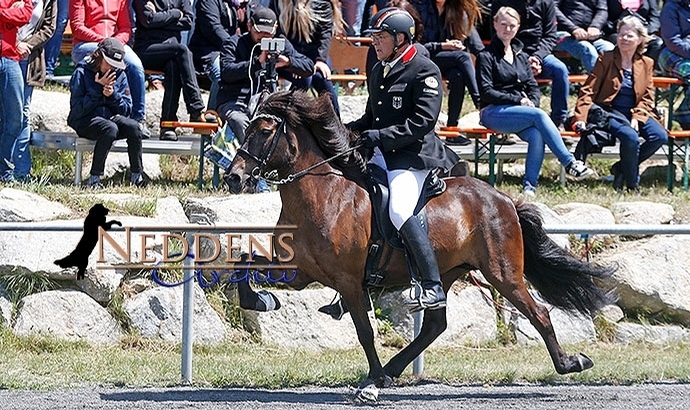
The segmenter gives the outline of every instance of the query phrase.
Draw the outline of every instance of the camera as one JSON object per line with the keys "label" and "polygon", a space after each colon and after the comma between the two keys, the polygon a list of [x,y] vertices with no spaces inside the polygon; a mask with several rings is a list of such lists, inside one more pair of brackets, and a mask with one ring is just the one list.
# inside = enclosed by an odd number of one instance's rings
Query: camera
{"label": "camera", "polygon": [[280,54],[285,48],[285,38],[262,38],[260,47],[262,51],[267,51],[272,54]]}

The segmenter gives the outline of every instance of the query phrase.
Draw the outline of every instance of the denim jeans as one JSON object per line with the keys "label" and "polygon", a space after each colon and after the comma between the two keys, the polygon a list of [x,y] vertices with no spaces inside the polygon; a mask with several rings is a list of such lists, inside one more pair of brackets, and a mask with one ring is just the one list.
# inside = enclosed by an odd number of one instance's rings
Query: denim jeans
{"label": "denim jeans", "polygon": [[[180,94],[184,97],[188,114],[192,117],[200,115],[205,108],[197,81],[191,52],[186,45],[180,43],[173,39],[160,43],[152,44],[136,49],[145,68],[165,72],[163,83],[165,88],[162,107],[161,120],[166,121],[176,121],[179,104]],[[198,121],[198,118],[189,118],[194,121]]]}
{"label": "denim jeans", "polygon": [[525,162],[525,169],[524,186],[536,187],[545,152],[545,145],[549,148],[563,166],[568,166],[575,159],[565,146],[558,130],[546,113],[539,108],[515,105],[490,105],[480,110],[480,121],[482,125],[497,132],[510,133],[516,133],[520,138],[528,143],[528,149]]}
{"label": "denim jeans", "polygon": [[366,1],[364,0],[341,0],[341,7],[343,18],[347,25],[346,29],[349,36],[358,36],[361,34],[363,13]]}
{"label": "denim jeans", "polygon": [[218,113],[222,120],[227,123],[238,140],[242,144],[245,140],[245,131],[251,122],[245,105],[235,103],[234,100],[226,103],[222,104],[218,107]]}
{"label": "denim jeans", "polygon": [[432,56],[431,60],[439,67],[443,77],[448,80],[448,115],[447,126],[457,126],[464,100],[465,88],[466,87],[475,104],[479,103],[479,91],[476,80],[474,65],[469,52],[455,50],[457,51],[441,51]]}
{"label": "denim jeans", "polygon": [[28,65],[28,59],[20,60],[20,66],[23,79],[23,85],[24,89],[23,96],[23,105],[22,128],[20,133],[15,141],[12,153],[12,159],[14,166],[14,175],[17,180],[29,176],[31,167],[30,142],[31,131],[29,121],[31,100],[34,87],[26,84],[26,76]]}
{"label": "denim jeans", "polygon": [[220,89],[221,74],[220,61],[220,56],[217,56],[211,64],[206,65],[205,70],[207,75],[211,82],[210,92],[207,107],[213,110],[217,110],[217,96]]}
{"label": "denim jeans", "polygon": [[[660,147],[668,142],[668,134],[662,125],[651,117],[643,124],[639,124],[639,134],[631,127],[629,122],[625,122],[615,118],[611,118],[609,125],[609,130],[612,135],[620,140],[620,171],[622,172],[626,187],[633,188],[637,187],[639,182],[639,164],[653,155]],[[642,137],[645,141],[641,146],[638,137]]]}
{"label": "denim jeans", "polygon": [[560,124],[564,123],[567,117],[567,100],[569,92],[568,67],[563,62],[553,55],[549,54],[542,60],[542,71],[537,78],[542,78],[551,80],[551,118],[556,124]]}
{"label": "denim jeans", "polygon": [[[125,71],[129,85],[133,104],[131,118],[137,121],[145,119],[146,108],[145,101],[145,75],[143,66],[137,54],[127,45],[125,45],[125,63],[128,65]],[[75,44],[72,50],[72,59],[76,64],[92,53],[97,49],[98,43],[92,42],[80,42]]]}
{"label": "denim jeans", "polygon": [[553,51],[565,51],[580,61],[588,72],[592,70],[600,54],[614,49],[614,45],[608,41],[603,39],[598,39],[593,41],[585,40],[579,41],[573,38],[569,33],[563,32],[558,32],[558,41]]}
{"label": "denim jeans", "polygon": [[[286,79],[290,81],[294,89],[309,90],[312,86],[316,92],[320,94],[326,92],[330,94],[332,104],[336,114],[339,116],[339,104],[336,91],[332,82],[330,79],[326,79],[321,72],[317,71],[312,76],[299,78],[294,77],[291,73],[285,73]],[[330,60],[326,63],[332,68]]]}
{"label": "denim jeans", "polygon": [[13,179],[12,162],[12,154],[15,141],[20,134],[22,129],[23,115],[23,88],[24,81],[19,63],[6,57],[0,57],[0,94],[3,96],[0,99],[0,178],[4,180]]}
{"label": "denim jeans", "polygon": [[57,0],[57,11],[56,26],[53,35],[44,46],[46,65],[46,73],[49,77],[54,75],[54,71],[57,65],[58,58],[60,53],[63,36],[69,17],[68,13],[69,9],[69,0]]}

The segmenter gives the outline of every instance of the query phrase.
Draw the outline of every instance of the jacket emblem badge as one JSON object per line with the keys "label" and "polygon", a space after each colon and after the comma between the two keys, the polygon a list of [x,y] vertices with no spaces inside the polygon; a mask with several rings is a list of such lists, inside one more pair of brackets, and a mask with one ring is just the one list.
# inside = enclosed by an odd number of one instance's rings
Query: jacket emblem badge
{"label": "jacket emblem badge", "polygon": [[402,106],[402,97],[400,96],[393,96],[392,100],[392,104],[393,108],[398,109],[400,109]]}

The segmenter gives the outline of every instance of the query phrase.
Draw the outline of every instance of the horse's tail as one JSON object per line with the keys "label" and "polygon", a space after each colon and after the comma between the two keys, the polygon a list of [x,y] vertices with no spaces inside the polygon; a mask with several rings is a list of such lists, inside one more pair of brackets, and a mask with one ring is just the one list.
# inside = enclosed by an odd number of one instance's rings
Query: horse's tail
{"label": "horse's tail", "polygon": [[558,307],[572,311],[577,311],[590,317],[600,308],[615,301],[612,292],[606,292],[594,283],[593,279],[609,277],[615,272],[616,267],[607,267],[579,260],[548,237],[543,227],[543,221],[537,207],[532,204],[519,201],[516,205],[520,225],[522,231],[524,246],[524,262],[525,276],[547,302]]}

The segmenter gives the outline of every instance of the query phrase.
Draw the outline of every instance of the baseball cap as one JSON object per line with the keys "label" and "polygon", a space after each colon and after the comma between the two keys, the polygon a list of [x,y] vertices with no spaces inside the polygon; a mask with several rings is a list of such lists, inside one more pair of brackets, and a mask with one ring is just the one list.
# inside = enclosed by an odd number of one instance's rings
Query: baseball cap
{"label": "baseball cap", "polygon": [[277,19],[276,15],[271,9],[264,7],[258,7],[252,11],[251,16],[251,21],[255,29],[260,32],[273,33],[275,32]]}
{"label": "baseball cap", "polygon": [[124,61],[125,51],[123,43],[115,38],[109,37],[104,39],[99,43],[98,47],[101,51],[104,59],[108,64],[116,68],[121,69],[125,69],[126,65]]}

